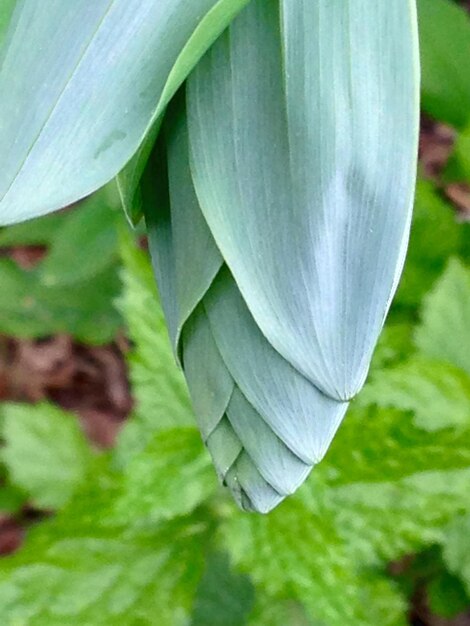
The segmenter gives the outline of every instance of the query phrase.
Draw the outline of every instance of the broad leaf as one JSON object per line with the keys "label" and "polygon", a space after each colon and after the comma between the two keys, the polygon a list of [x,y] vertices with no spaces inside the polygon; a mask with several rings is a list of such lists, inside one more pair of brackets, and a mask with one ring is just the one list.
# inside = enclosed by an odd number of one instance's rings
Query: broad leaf
{"label": "broad leaf", "polygon": [[64,504],[83,481],[91,459],[91,451],[78,424],[77,418],[49,404],[40,404],[35,406],[23,404],[4,404],[1,408],[3,419],[1,436],[6,445],[0,452],[1,458],[7,467],[10,479],[16,485],[20,487],[29,495],[36,506],[44,508],[57,508]]}
{"label": "broad leaf", "polygon": [[210,464],[210,459],[203,446],[199,433],[193,428],[174,428],[157,433],[143,451],[127,465],[123,489],[123,496],[116,502],[117,517],[124,521],[133,520],[140,516],[141,521],[154,523],[161,520],[189,514],[209,497],[217,486],[216,478]]}
{"label": "broad leaf", "polygon": [[[117,174],[135,154],[176,89],[199,58],[247,0],[97,0],[93,2],[78,0],[71,5],[68,0],[52,0],[39,6],[35,0],[17,0],[5,37],[0,37],[0,128],[0,222],[4,224],[21,221],[67,205],[101,187]],[[131,175],[130,186],[134,185],[135,176]]]}
{"label": "broad leaf", "polygon": [[63,626],[67,624],[106,626],[117,624],[138,624],[142,626],[153,626],[156,622],[162,626],[185,626],[189,622],[194,594],[203,571],[205,551],[209,540],[209,523],[202,515],[177,521],[164,526],[137,529],[103,522],[103,506],[106,502],[106,494],[97,501],[83,500],[88,507],[86,515],[77,517],[71,512],[43,525],[35,530],[28,539],[28,548],[15,557],[3,561],[0,568],[0,600],[2,621],[6,624],[27,624],[31,626]]}

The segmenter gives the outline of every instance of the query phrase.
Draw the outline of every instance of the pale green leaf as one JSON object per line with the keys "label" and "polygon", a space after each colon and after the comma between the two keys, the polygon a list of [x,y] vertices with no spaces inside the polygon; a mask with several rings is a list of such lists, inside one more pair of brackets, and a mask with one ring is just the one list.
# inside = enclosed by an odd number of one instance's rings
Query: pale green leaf
{"label": "pale green leaf", "polygon": [[446,361],[460,368],[470,374],[470,326],[468,322],[470,318],[470,270],[459,261],[453,258],[449,263],[445,272],[425,299],[422,310],[422,320],[415,333],[416,344],[421,351],[432,358]]}
{"label": "pale green leaf", "polygon": [[1,436],[5,444],[1,452],[1,457],[7,468],[10,480],[27,492],[36,506],[43,508],[57,508],[63,506],[84,480],[91,458],[91,451],[80,428],[76,417],[57,408],[50,404],[45,403],[34,406],[26,404],[3,404],[0,410],[3,416]]}
{"label": "pale green leaf", "polygon": [[418,98],[419,77],[415,2],[408,0],[385,2],[326,0],[315,2],[292,0],[255,0],[237,17],[196,68],[188,80],[188,113],[193,179],[202,210],[216,242],[260,330],[283,357],[324,392],[343,401],[356,394],[364,382],[371,356],[402,269],[408,236],[414,189],[419,115]]}
{"label": "pale green leaf", "polygon": [[425,430],[433,431],[451,427],[468,427],[470,423],[470,377],[464,372],[449,364],[417,357],[390,369],[379,371],[374,375],[359,397],[361,403],[374,403],[379,406],[400,409],[413,412],[416,425]]}
{"label": "pale green leaf", "polygon": [[165,127],[168,150],[168,182],[160,181],[160,173],[166,169],[159,145],[155,154],[160,163],[151,160],[144,181],[145,212],[153,263],[175,347],[181,358],[201,430],[220,476],[230,487],[242,506],[265,512],[286,495],[293,492],[305,478],[314,463],[321,459],[345,412],[346,405],[325,396],[274,350],[256,325],[220,255],[202,215],[192,182],[188,158],[187,134],[183,106],[178,101],[170,111],[170,121]]}
{"label": "pale green leaf", "polygon": [[157,433],[142,452],[128,463],[123,484],[123,494],[116,503],[116,513],[119,519],[124,521],[139,518],[142,523],[154,522],[191,513],[195,508],[207,500],[217,486],[217,481],[208,455],[204,449],[200,436],[196,429],[176,428]]}
{"label": "pale green leaf", "polygon": [[36,0],[23,0],[17,3],[0,51],[0,145],[0,222],[4,224],[20,221],[43,214],[69,204],[101,187],[117,174],[135,154],[176,89],[199,58],[247,0],[97,0],[92,3],[82,0],[70,4],[69,0],[51,0],[38,9]]}
{"label": "pale green leaf", "polygon": [[209,525],[202,515],[167,525],[138,530],[133,528],[102,523],[103,508],[106,504],[106,495],[98,502],[84,500],[88,512],[86,517],[77,520],[71,512],[42,525],[29,535],[26,548],[12,558],[2,560],[0,567],[0,613],[4,626],[55,626],[74,625],[113,626],[120,624],[146,626],[187,626],[194,596],[204,565],[204,554],[207,546]]}

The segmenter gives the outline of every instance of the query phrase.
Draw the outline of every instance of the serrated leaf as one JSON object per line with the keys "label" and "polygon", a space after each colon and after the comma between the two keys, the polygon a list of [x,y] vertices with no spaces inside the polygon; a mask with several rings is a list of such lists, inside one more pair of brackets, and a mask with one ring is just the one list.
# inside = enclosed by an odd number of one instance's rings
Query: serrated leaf
{"label": "serrated leaf", "polygon": [[[470,457],[468,447],[469,422],[466,432],[458,434],[449,430],[438,433],[427,433],[415,427],[410,419],[398,411],[356,410],[350,412],[326,459],[316,470],[297,496],[287,501],[267,517],[239,516],[229,520],[223,526],[221,540],[237,563],[252,574],[258,586],[278,601],[287,594],[303,603],[313,624],[375,624],[387,619],[390,624],[405,623],[403,600],[382,576],[382,564],[446,539],[446,523],[458,513],[470,509],[467,495],[470,476]],[[369,592],[375,599],[367,602]]]}
{"label": "serrated leaf", "polygon": [[467,60],[470,55],[470,20],[464,8],[449,0],[418,0],[422,70],[422,97],[424,109],[435,118],[449,123],[457,127],[464,127],[470,121],[470,74],[467,68]]}
{"label": "serrated leaf", "polygon": [[407,0],[384,3],[331,1],[307,2],[287,1],[251,2],[205,56],[188,79],[188,115],[193,177],[201,209],[218,246],[259,328],[281,355],[325,393],[338,400],[350,399],[362,386],[376,342],[401,271],[406,249],[414,189],[418,119],[418,54],[414,3]]}
{"label": "serrated leaf", "polygon": [[360,403],[373,403],[383,407],[389,407],[413,412],[416,425],[424,430],[432,431],[447,428],[467,427],[470,422],[470,377],[464,372],[456,367],[446,363],[416,357],[394,368],[377,372],[358,398]]}
{"label": "serrated leaf", "polygon": [[371,373],[378,372],[384,368],[395,365],[405,360],[411,356],[415,350],[412,340],[413,326],[408,322],[400,322],[396,323],[388,323],[381,334],[371,363]]}
{"label": "serrated leaf", "polygon": [[176,89],[199,58],[247,0],[98,0],[92,3],[81,0],[72,4],[63,0],[52,0],[38,9],[35,0],[23,0],[17,3],[2,45],[0,73],[0,143],[2,147],[0,166],[0,223],[6,224],[37,216],[69,204],[91,193],[117,175],[137,151]]}
{"label": "serrated leaf", "polygon": [[189,517],[167,525],[144,529],[137,529],[103,523],[100,519],[106,506],[106,494],[97,502],[84,501],[89,514],[84,518],[76,520],[73,514],[67,513],[35,529],[28,539],[27,548],[12,558],[2,560],[0,567],[0,600],[2,623],[7,625],[24,624],[31,626],[63,626],[67,624],[87,624],[111,626],[117,624],[155,625],[156,615],[160,626],[183,626],[188,623],[193,599],[204,565],[204,554],[209,538],[209,522],[202,516]]}
{"label": "serrated leaf", "polygon": [[415,338],[416,344],[422,352],[432,358],[448,362],[460,368],[470,375],[470,326],[467,322],[470,318],[470,271],[458,259],[451,259],[445,272],[424,300],[421,317],[421,324],[416,328]]}
{"label": "serrated leaf", "polygon": [[125,427],[118,445],[118,456],[127,457],[133,451],[143,449],[155,431],[182,426],[190,426],[195,423],[184,378],[176,366],[168,335],[168,331],[157,294],[150,265],[142,250],[138,249],[135,243],[128,234],[122,235],[121,242],[121,250],[124,266],[121,276],[124,290],[118,304],[120,310],[127,321],[128,331],[135,347],[128,357],[130,370],[130,377],[136,400],[135,418]]}
{"label": "serrated leaf", "polygon": [[199,433],[196,429],[175,428],[156,434],[142,452],[127,465],[125,478],[123,484],[123,494],[116,504],[116,513],[119,519],[124,521],[139,518],[143,523],[154,522],[189,514],[198,506],[208,499],[217,487],[217,482],[212,469],[209,456],[204,449]]}
{"label": "serrated leaf", "polygon": [[5,444],[0,453],[2,459],[8,470],[10,480],[27,492],[36,506],[43,508],[58,508],[64,505],[84,479],[91,459],[91,452],[89,447],[75,417],[50,404],[45,403],[34,406],[23,404],[3,404],[0,409],[3,416],[1,436]]}
{"label": "serrated leaf", "polygon": [[254,581],[276,602],[285,598],[286,594],[302,603],[313,624],[325,624],[332,626],[346,623],[352,626],[379,623],[396,626],[405,624],[403,600],[390,583],[378,576],[362,575],[357,573],[335,528],[334,521],[324,503],[320,485],[317,485],[314,508],[305,507],[301,501],[292,499],[266,517],[245,516],[236,518],[224,526],[225,539],[234,560],[251,573]]}

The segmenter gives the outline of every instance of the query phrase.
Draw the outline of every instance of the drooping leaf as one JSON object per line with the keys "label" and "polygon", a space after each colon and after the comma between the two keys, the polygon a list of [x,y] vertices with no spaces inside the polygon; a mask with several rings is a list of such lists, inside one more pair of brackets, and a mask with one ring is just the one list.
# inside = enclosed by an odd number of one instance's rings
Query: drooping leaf
{"label": "drooping leaf", "polygon": [[418,119],[418,78],[417,30],[413,1],[401,0],[392,3],[334,0],[251,2],[196,67],[188,82],[188,117],[194,183],[204,216],[254,319],[271,344],[297,369],[331,397],[345,400],[357,393],[365,379],[371,355],[402,268],[408,235],[414,186]]}
{"label": "drooping leaf", "polygon": [[91,452],[89,447],[75,417],[49,404],[44,403],[35,406],[24,404],[3,404],[0,410],[3,416],[1,435],[5,445],[0,452],[1,458],[8,470],[10,480],[29,494],[36,506],[44,508],[57,508],[63,506],[83,481],[91,459]]}
{"label": "drooping leaf", "polygon": [[451,0],[418,0],[422,70],[422,96],[424,109],[435,118],[460,128],[464,127],[470,120],[470,74],[467,61],[470,55],[470,20],[466,11]]}
{"label": "drooping leaf", "polygon": [[159,147],[151,161],[144,183],[144,203],[153,263],[176,352],[182,362],[200,428],[221,478],[231,489],[242,507],[266,512],[301,484],[314,464],[322,458],[348,406],[325,396],[296,370],[269,344],[252,318],[222,258],[204,221],[192,183],[188,157],[188,142],[183,102],[179,99],[172,108],[165,130],[168,153],[168,181],[161,180],[161,172],[166,171],[164,151]]}
{"label": "drooping leaf", "polygon": [[[71,4],[66,0],[54,0],[38,7],[36,0],[21,0],[16,3],[0,52],[0,146],[0,223],[5,224],[21,221],[63,207],[91,193],[117,175],[137,151],[176,89],[199,58],[247,0],[98,0],[92,3],[80,0]],[[134,187],[137,174],[131,173],[129,184]]]}

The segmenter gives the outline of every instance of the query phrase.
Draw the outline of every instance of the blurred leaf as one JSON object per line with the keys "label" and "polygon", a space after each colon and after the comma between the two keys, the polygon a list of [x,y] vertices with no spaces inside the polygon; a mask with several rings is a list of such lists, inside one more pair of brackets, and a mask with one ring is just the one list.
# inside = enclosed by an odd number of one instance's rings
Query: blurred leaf
{"label": "blurred leaf", "polygon": [[422,429],[431,431],[451,427],[468,427],[470,420],[470,377],[464,372],[449,364],[417,357],[388,370],[379,370],[359,396],[359,403],[373,403],[383,407],[390,407],[414,412],[416,425]]}
{"label": "blurred leaf", "polygon": [[[378,371],[386,367],[389,367],[403,361],[413,353],[415,349],[412,340],[412,336],[413,328],[411,323],[388,323],[381,334],[375,351],[371,365],[371,372]],[[360,393],[360,398],[363,392]]]}
{"label": "blurred leaf", "polygon": [[421,351],[432,358],[443,360],[455,365],[470,374],[470,323],[470,270],[457,260],[453,259],[449,263],[445,272],[435,285],[431,292],[425,298],[422,311],[422,321],[416,330],[415,336],[416,344]]}
{"label": "blurred leaf", "polygon": [[91,279],[108,268],[118,260],[118,246],[117,223],[122,214],[114,210],[110,205],[105,190],[95,194],[72,212],[67,217],[55,234],[47,255],[40,268],[39,277],[42,283],[47,286],[56,286],[69,285]]}
{"label": "blurred leaf", "polygon": [[450,0],[418,0],[422,70],[422,102],[424,110],[437,119],[462,129],[470,120],[470,73],[468,69],[468,60],[470,56],[470,19],[466,11]]}
{"label": "blurred leaf", "polygon": [[0,228],[0,247],[24,246],[29,245],[47,245],[53,242],[57,234],[68,217],[69,212],[52,214],[23,223]]}
{"label": "blurred leaf", "polygon": [[23,490],[13,485],[7,484],[0,485],[0,517],[5,514],[12,515],[17,513],[27,501],[27,496]]}
{"label": "blurred leaf", "polygon": [[427,587],[427,594],[431,611],[435,614],[447,618],[451,618],[467,610],[470,605],[470,600],[466,593],[460,580],[443,569],[437,577],[433,579]]}
{"label": "blurred leaf", "polygon": [[94,344],[105,343],[113,339],[121,322],[120,317],[111,303],[119,292],[119,279],[115,268],[111,267],[90,280],[73,285],[48,287],[40,282],[40,269],[22,270],[11,259],[0,259],[0,281],[2,288],[2,297],[0,301],[0,333],[29,338],[38,338],[61,332],[69,333],[79,340]]}
{"label": "blurred leaf", "polygon": [[464,181],[470,183],[470,125],[467,125],[457,136],[455,142],[453,151],[446,166],[444,173],[445,180],[453,182]]}
{"label": "blurred leaf", "polygon": [[444,201],[433,184],[428,181],[418,180],[410,242],[405,268],[395,300],[395,304],[416,307],[420,302],[423,296],[431,287],[444,268],[449,255],[456,255],[461,247],[464,234],[462,225],[457,223],[455,212],[450,204]]}
{"label": "blurred leaf", "polygon": [[457,519],[448,527],[446,535],[446,540],[444,544],[443,553],[444,559],[451,572],[458,576],[464,585],[467,593],[470,597],[470,514]]}
{"label": "blurred leaf", "polygon": [[218,485],[216,477],[209,456],[205,450],[198,431],[194,428],[176,428],[156,434],[146,448],[127,464],[123,488],[123,494],[116,503],[118,519],[125,521],[137,518],[147,523],[189,514],[212,494]]}
{"label": "blurred leaf", "polygon": [[126,320],[130,337],[133,341],[134,347],[129,357],[130,377],[136,400],[135,416],[125,428],[121,436],[117,452],[118,456],[127,456],[133,451],[142,450],[155,431],[180,426],[195,425],[185,381],[176,364],[169,340],[167,328],[156,291],[155,284],[149,261],[142,250],[139,250],[129,234],[123,232],[121,249],[124,268],[121,274],[124,290],[118,304],[119,308]]}
{"label": "blurred leaf", "polygon": [[[214,624],[226,626],[245,626],[254,600],[254,590],[249,578],[244,575],[233,572],[226,554],[220,553],[211,553],[208,558],[204,575],[201,580],[197,591],[191,626],[214,626]],[[289,626],[295,626],[292,622],[288,622]]]}
{"label": "blurred leaf", "polygon": [[12,482],[26,491],[36,505],[41,508],[58,508],[64,505],[85,477],[92,454],[75,417],[49,404],[44,403],[39,405],[17,404],[3,404],[0,409],[3,415],[1,435],[5,445],[1,452],[1,457],[7,468]]}
{"label": "blurred leaf", "polygon": [[255,606],[248,622],[249,626],[284,626],[287,624],[290,626],[324,626],[325,622],[310,619],[306,614],[304,607],[298,600],[280,600],[273,602],[272,598],[266,597],[263,594],[257,593]]}

